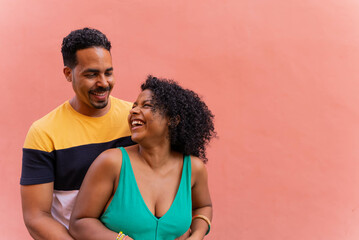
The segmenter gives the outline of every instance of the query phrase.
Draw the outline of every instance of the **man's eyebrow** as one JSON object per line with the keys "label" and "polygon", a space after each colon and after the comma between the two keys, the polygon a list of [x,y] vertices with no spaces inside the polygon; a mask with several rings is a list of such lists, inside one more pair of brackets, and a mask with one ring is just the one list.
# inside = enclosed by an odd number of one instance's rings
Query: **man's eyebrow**
{"label": "man's eyebrow", "polygon": [[90,69],[87,69],[83,72],[92,72],[96,73],[101,72],[97,69],[93,69],[89,68]]}
{"label": "man's eyebrow", "polygon": [[[97,73],[101,71],[97,69],[96,69],[88,68],[90,69],[87,69],[83,72],[90,72]],[[113,71],[113,67],[112,67],[110,68],[109,68],[105,70],[106,72],[111,71]]]}

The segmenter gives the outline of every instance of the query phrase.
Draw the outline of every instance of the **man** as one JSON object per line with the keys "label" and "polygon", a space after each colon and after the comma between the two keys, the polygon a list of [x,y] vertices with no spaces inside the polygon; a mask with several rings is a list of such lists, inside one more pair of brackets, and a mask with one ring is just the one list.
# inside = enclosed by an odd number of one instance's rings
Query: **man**
{"label": "man", "polygon": [[86,28],[74,31],[63,39],[62,50],[64,65],[63,72],[67,81],[71,82],[75,94],[72,99],[64,103],[39,120],[33,123],[29,131],[24,144],[21,182],[21,192],[24,220],[29,232],[34,239],[72,239],[68,232],[69,220],[75,199],[84,177],[90,165],[97,156],[106,149],[121,146],[127,146],[133,144],[127,123],[127,117],[132,104],[110,96],[114,83],[112,60],[110,52],[111,44],[103,33],[94,29]]}

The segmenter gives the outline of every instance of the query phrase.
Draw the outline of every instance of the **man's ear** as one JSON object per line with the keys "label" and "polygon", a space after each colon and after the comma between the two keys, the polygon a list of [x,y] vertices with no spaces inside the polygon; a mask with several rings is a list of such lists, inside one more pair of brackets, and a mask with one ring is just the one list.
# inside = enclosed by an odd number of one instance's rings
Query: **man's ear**
{"label": "man's ear", "polygon": [[66,66],[65,66],[63,70],[64,75],[68,82],[72,82],[72,69]]}

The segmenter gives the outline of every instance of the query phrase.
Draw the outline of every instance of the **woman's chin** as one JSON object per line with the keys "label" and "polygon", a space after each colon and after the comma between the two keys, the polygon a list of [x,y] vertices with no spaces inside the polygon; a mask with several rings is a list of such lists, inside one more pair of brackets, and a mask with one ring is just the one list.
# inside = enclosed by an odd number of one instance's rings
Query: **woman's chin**
{"label": "woman's chin", "polygon": [[132,141],[138,144],[139,144],[140,140],[140,138],[138,136],[134,135],[132,135],[131,138]]}

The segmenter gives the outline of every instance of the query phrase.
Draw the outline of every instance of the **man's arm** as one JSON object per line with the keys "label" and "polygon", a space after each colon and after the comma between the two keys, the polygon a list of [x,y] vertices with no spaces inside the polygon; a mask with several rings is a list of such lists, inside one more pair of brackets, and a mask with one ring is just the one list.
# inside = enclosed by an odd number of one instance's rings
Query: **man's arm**
{"label": "man's arm", "polygon": [[73,240],[65,226],[64,226],[53,218],[51,214],[51,209],[53,194],[53,182],[51,183],[40,184],[32,185],[25,185],[21,186],[21,190],[22,208],[24,221],[27,228],[29,232],[33,239],[40,240],[55,240],[59,239],[64,240]]}

